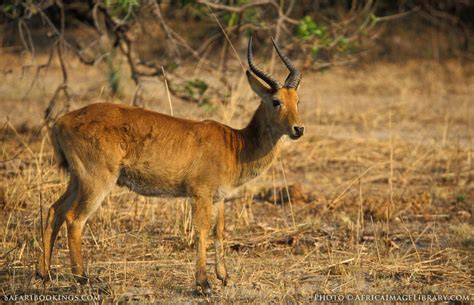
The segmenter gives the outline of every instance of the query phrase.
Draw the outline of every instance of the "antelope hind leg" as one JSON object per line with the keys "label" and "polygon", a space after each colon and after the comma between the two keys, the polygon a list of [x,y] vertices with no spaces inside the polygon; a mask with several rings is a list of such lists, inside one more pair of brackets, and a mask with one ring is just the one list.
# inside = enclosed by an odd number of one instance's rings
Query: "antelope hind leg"
{"label": "antelope hind leg", "polygon": [[43,250],[39,257],[37,266],[36,275],[44,280],[49,280],[50,276],[50,266],[54,243],[61,227],[64,222],[67,210],[69,209],[77,194],[77,179],[73,176],[71,176],[68,188],[64,194],[50,207],[43,233]]}
{"label": "antelope hind leg", "polygon": [[68,233],[68,243],[69,247],[72,272],[80,284],[84,284],[89,280],[85,272],[81,246],[82,238],[82,231],[87,220],[100,206],[102,201],[108,194],[115,183],[117,177],[107,176],[107,177],[97,178],[97,180],[102,182],[99,188],[93,184],[97,181],[90,179],[86,181],[81,181],[79,185],[79,192],[73,203],[71,208],[66,212],[66,218]]}

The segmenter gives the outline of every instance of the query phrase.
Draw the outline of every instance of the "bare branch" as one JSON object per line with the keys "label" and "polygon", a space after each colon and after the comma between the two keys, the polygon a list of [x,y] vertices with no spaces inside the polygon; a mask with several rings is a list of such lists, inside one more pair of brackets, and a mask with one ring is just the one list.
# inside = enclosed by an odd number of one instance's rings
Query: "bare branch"
{"label": "bare branch", "polygon": [[398,19],[403,18],[419,11],[420,9],[421,8],[417,6],[412,9],[408,11],[397,14],[387,16],[377,17],[377,21],[379,22],[390,21]]}
{"label": "bare branch", "polygon": [[169,42],[171,46],[171,48],[177,56],[181,56],[178,48],[176,44],[176,41],[173,36],[170,28],[166,23],[163,17],[160,6],[159,5],[156,0],[152,0],[153,10],[154,15],[156,16],[159,23],[161,27],[165,33],[166,37]]}
{"label": "bare branch", "polygon": [[279,17],[285,21],[291,24],[298,24],[298,21],[288,17],[283,14],[279,5],[275,1],[271,0],[266,0],[251,2],[241,6],[231,6],[218,3],[211,2],[204,0],[197,0],[197,3],[206,5],[210,7],[218,10],[222,10],[235,13],[240,13],[250,8],[260,6],[265,6],[269,5],[274,7],[278,13]]}
{"label": "bare branch", "polygon": [[231,47],[233,51],[243,70],[244,72],[246,69],[246,68],[241,59],[238,53],[234,47],[227,33],[222,25],[214,13],[209,5],[209,4],[206,3],[211,14],[214,18],[216,22],[220,28],[228,43]]}
{"label": "bare branch", "polygon": [[56,4],[60,9],[60,20],[61,26],[58,40],[56,45],[58,58],[60,65],[63,78],[62,82],[56,89],[49,103],[44,116],[45,123],[55,120],[55,117],[51,117],[53,112],[56,108],[57,99],[61,91],[63,92],[66,99],[66,106],[55,114],[63,113],[68,111],[70,107],[70,101],[71,97],[70,90],[68,83],[68,75],[66,66],[64,61],[63,54],[64,44],[65,20],[64,5],[61,0],[56,0]]}
{"label": "bare branch", "polygon": [[[36,70],[35,75],[31,83],[29,88],[26,92],[23,98],[23,100],[26,99],[29,94],[38,80],[41,70],[49,68],[52,61],[53,55],[54,55],[55,45],[51,48],[51,49],[47,62],[44,64],[43,64],[36,66]],[[23,68],[22,70],[22,75],[23,73]]]}

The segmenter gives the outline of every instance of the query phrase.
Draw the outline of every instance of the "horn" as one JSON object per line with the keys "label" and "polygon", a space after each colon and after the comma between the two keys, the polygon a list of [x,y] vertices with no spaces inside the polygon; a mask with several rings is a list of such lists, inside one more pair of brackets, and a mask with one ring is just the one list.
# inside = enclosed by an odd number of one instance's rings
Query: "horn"
{"label": "horn", "polygon": [[300,71],[295,67],[291,61],[283,52],[277,44],[275,40],[272,37],[272,41],[275,48],[279,56],[282,60],[290,72],[285,82],[285,87],[292,88],[297,88],[299,84],[302,77],[302,75]]}
{"label": "horn", "polygon": [[258,67],[257,67],[253,61],[252,44],[252,36],[250,36],[248,47],[248,63],[251,71],[256,75],[263,80],[271,87],[273,91],[276,91],[282,87],[282,86],[278,81],[268,74],[263,71]]}

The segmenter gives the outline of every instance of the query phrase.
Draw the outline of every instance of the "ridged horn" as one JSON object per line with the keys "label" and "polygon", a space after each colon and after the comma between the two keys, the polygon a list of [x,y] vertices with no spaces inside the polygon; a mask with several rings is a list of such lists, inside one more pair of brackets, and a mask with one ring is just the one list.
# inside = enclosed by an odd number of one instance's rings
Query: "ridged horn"
{"label": "ridged horn", "polygon": [[251,71],[261,79],[267,83],[272,89],[274,91],[276,91],[282,87],[282,85],[274,78],[256,66],[253,60],[252,45],[252,36],[250,36],[248,47],[248,63]]}
{"label": "ridged horn", "polygon": [[278,45],[274,39],[272,37],[272,41],[275,48],[279,56],[282,60],[290,72],[285,82],[285,87],[292,88],[297,88],[299,84],[302,77],[301,73],[291,61],[283,52]]}

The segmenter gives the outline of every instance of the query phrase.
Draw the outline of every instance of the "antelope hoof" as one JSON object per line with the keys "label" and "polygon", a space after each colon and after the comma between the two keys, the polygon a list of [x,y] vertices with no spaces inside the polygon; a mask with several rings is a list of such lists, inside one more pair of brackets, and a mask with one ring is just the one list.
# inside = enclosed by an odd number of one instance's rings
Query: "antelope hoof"
{"label": "antelope hoof", "polygon": [[36,270],[35,275],[36,278],[42,280],[44,282],[48,282],[50,279],[50,277],[48,273],[45,273],[38,270]]}
{"label": "antelope hoof", "polygon": [[220,278],[218,277],[224,287],[227,286],[228,281],[227,278],[228,277],[224,277]]}
{"label": "antelope hoof", "polygon": [[49,274],[48,269],[47,271],[45,265],[42,260],[41,258],[36,265],[35,275],[37,279],[38,278],[44,280],[49,279],[48,273]]}
{"label": "antelope hoof", "polygon": [[226,273],[222,274],[217,274],[217,277],[221,282],[223,286],[227,286],[228,281],[228,277]]}
{"label": "antelope hoof", "polygon": [[81,285],[85,285],[89,283],[89,277],[85,274],[81,275],[74,275],[74,277],[75,281]]}
{"label": "antelope hoof", "polygon": [[198,292],[200,287],[200,291],[203,295],[207,296],[211,295],[212,291],[211,285],[207,279],[204,279],[206,280],[196,282],[197,288],[198,286]]}

